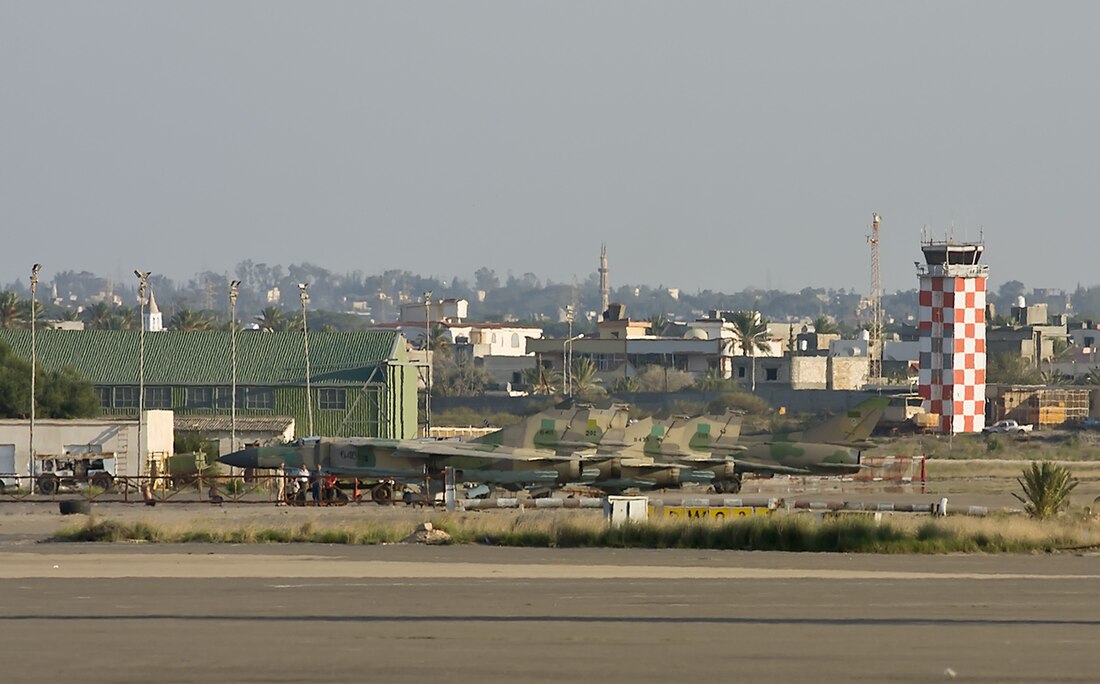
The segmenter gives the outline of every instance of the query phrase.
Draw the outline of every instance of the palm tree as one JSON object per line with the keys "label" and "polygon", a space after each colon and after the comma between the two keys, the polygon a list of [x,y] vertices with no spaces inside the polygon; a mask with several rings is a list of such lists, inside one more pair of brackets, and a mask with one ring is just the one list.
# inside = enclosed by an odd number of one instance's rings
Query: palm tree
{"label": "palm tree", "polygon": [[634,377],[625,377],[621,378],[617,378],[610,386],[610,391],[614,393],[634,393],[639,391],[640,389],[638,380]]}
{"label": "palm tree", "polygon": [[1095,385],[1100,385],[1100,367],[1094,367],[1089,370],[1085,378],[1086,380],[1086,384]]}
{"label": "palm tree", "polygon": [[583,395],[595,393],[603,389],[598,386],[600,380],[597,376],[597,369],[595,364],[589,357],[581,356],[574,359],[570,369],[570,386],[573,394]]}
{"label": "palm tree", "polygon": [[427,341],[422,333],[419,342],[422,349],[427,345],[433,353],[445,354],[451,350],[451,342],[448,330],[444,325],[436,324],[431,329],[427,336]]}
{"label": "palm tree", "polygon": [[737,343],[743,354],[751,358],[751,389],[755,392],[755,356],[757,351],[768,351],[770,347],[768,340],[768,328],[767,321],[761,317],[758,312],[741,311],[735,313],[730,320]]}
{"label": "palm tree", "polygon": [[111,329],[111,320],[114,315],[113,308],[103,301],[101,301],[84,310],[83,315],[86,327],[93,329]]}
{"label": "palm tree", "polygon": [[662,314],[654,314],[649,319],[651,335],[660,336],[663,334],[669,323],[667,319]]}
{"label": "palm tree", "polygon": [[1013,493],[1014,497],[1024,503],[1026,512],[1032,517],[1041,520],[1054,516],[1067,505],[1070,492],[1077,486],[1078,481],[1072,478],[1068,468],[1048,461],[1031,463],[1030,468],[1024,470],[1021,478],[1016,479],[1023,491],[1023,496]]}
{"label": "palm tree", "polygon": [[170,319],[168,327],[172,330],[183,332],[192,332],[207,331],[211,329],[212,325],[212,321],[207,317],[188,308],[180,308]]}
{"label": "palm tree", "polygon": [[272,306],[264,307],[255,319],[259,325],[261,330],[268,332],[284,331],[287,327],[286,320],[283,310],[276,306]]}
{"label": "palm tree", "polygon": [[551,369],[541,366],[525,369],[523,373],[524,383],[530,387],[533,394],[551,395],[556,393],[560,387],[561,379],[560,375]]}
{"label": "palm tree", "polygon": [[6,329],[19,328],[23,327],[26,320],[23,303],[15,293],[10,291],[5,291],[0,294],[0,327]]}

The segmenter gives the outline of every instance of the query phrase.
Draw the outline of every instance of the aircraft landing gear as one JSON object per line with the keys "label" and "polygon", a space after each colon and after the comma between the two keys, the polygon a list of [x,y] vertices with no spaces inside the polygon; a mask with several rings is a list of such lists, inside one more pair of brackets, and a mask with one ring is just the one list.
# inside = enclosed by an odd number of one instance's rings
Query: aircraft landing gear
{"label": "aircraft landing gear", "polygon": [[740,492],[742,485],[741,477],[737,475],[734,479],[723,482],[719,481],[714,484],[714,489],[716,493],[736,493]]}

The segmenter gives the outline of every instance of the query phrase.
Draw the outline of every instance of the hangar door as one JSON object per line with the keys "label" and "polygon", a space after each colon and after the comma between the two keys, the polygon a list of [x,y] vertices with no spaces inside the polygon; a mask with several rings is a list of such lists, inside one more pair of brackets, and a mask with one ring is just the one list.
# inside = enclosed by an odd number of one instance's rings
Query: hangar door
{"label": "hangar door", "polygon": [[0,474],[15,475],[15,444],[0,444]]}

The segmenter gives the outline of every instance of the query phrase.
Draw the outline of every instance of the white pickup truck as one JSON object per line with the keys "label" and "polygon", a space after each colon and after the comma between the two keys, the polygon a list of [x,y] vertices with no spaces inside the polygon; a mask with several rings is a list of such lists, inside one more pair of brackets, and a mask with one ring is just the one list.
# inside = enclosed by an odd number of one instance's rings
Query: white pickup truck
{"label": "white pickup truck", "polygon": [[996,422],[991,425],[984,428],[982,433],[989,434],[1025,434],[1033,431],[1033,425],[1021,424],[1014,420],[1002,420]]}

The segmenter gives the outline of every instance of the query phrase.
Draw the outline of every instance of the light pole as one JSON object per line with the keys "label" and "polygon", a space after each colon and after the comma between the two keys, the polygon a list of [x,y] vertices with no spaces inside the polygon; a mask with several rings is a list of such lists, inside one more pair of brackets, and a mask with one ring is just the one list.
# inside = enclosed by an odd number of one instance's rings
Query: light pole
{"label": "light pole", "polygon": [[582,333],[575,336],[571,336],[564,341],[563,346],[563,359],[565,367],[563,377],[563,383],[566,395],[571,398],[573,391],[572,384],[572,343],[577,340],[584,338],[586,336]]}
{"label": "light pole", "polygon": [[31,357],[30,400],[29,455],[28,473],[32,479],[31,484],[32,490],[36,467],[34,434],[36,411],[36,294],[41,264],[35,263],[32,268],[30,279],[31,299],[31,317],[30,321],[31,339]]}
{"label": "light pole", "polygon": [[563,346],[563,390],[567,396],[571,396],[570,387],[567,382],[568,370],[568,366],[571,360],[566,353],[566,348],[568,341],[573,335],[573,326],[575,311],[574,306],[571,304],[567,306],[566,315],[568,327],[567,336],[567,341]]}
{"label": "light pole", "polygon": [[314,436],[313,413],[311,385],[311,375],[308,339],[307,310],[307,304],[309,300],[308,287],[309,283],[299,283],[301,305],[303,319],[302,323],[305,359],[307,412],[308,428],[308,436]]}
{"label": "light pole", "polygon": [[432,377],[433,373],[430,337],[431,320],[430,311],[432,290],[424,291],[425,319],[424,348],[427,373],[426,380],[425,412],[426,428],[425,437],[431,437],[431,411]]}
{"label": "light pole", "polygon": [[137,445],[138,451],[138,464],[137,475],[141,477],[144,457],[142,441],[143,430],[142,429],[144,404],[144,350],[145,324],[144,316],[146,296],[148,289],[148,279],[151,274],[150,271],[141,271],[135,269],[134,273],[139,278],[139,306],[140,310],[139,319],[139,380]]}
{"label": "light pole", "polygon": [[231,314],[231,452],[237,452],[236,425],[237,368],[236,337],[237,327],[236,314],[238,295],[238,290],[241,280],[234,280],[230,282],[229,295]]}

